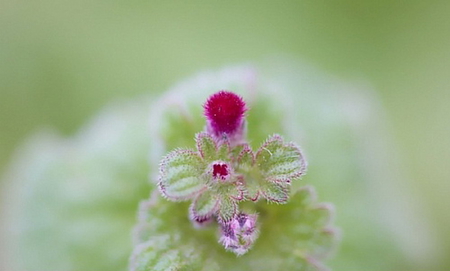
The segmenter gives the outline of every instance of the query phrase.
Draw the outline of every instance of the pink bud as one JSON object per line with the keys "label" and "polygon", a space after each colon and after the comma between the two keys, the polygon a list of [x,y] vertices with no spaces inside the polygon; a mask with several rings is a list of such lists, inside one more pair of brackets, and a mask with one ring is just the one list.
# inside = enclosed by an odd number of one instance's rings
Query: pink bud
{"label": "pink bud", "polygon": [[231,92],[222,90],[210,96],[204,105],[204,115],[206,115],[208,131],[213,134],[217,138],[221,138],[224,136],[232,137],[237,133],[242,133],[244,121],[245,113],[247,110],[246,104],[241,97]]}
{"label": "pink bud", "polygon": [[228,250],[232,251],[238,255],[242,255],[246,253],[251,247],[255,241],[258,235],[258,231],[256,227],[257,214],[251,214],[239,213],[234,219],[229,222],[224,223],[220,223],[221,229],[221,236],[219,242]]}

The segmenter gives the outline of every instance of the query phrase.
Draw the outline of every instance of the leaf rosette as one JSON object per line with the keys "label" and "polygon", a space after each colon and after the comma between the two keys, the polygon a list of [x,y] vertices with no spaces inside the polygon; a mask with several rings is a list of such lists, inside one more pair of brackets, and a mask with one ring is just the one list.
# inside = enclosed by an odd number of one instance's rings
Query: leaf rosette
{"label": "leaf rosette", "polygon": [[213,216],[217,215],[221,221],[229,221],[236,215],[238,207],[238,202],[244,199],[244,190],[241,182],[235,173],[231,164],[230,147],[228,143],[217,143],[208,133],[198,133],[196,139],[197,150],[180,149],[170,152],[162,161],[160,168],[160,174],[158,186],[162,194],[171,201],[184,201],[192,199],[192,203],[190,207],[190,216],[194,222],[201,223],[207,221]]}

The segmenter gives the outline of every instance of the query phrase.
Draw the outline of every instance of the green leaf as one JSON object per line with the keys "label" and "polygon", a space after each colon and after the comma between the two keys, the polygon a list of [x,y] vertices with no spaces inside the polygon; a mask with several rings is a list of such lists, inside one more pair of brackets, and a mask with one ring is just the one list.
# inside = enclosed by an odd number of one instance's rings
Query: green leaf
{"label": "green leaf", "polygon": [[162,161],[160,168],[159,187],[162,193],[169,199],[176,201],[181,201],[189,199],[193,197],[204,189],[205,189],[205,183],[200,177],[203,171],[203,163],[200,157],[192,151],[188,150],[177,150],[168,154]]}
{"label": "green leaf", "polygon": [[222,160],[229,160],[230,152],[230,145],[228,141],[224,141],[219,144],[217,152],[217,159]]}
{"label": "green leaf", "polygon": [[250,147],[249,145],[244,145],[237,159],[237,162],[236,171],[240,173],[250,173],[253,169],[254,164],[254,160],[255,160],[253,152]]}
{"label": "green leaf", "polygon": [[217,160],[218,156],[217,151],[218,153],[217,146],[217,145],[213,138],[207,133],[203,132],[196,134],[195,139],[198,151],[199,151],[200,155],[203,159],[204,160],[210,162],[210,161]]}
{"label": "green leaf", "polygon": [[232,158],[233,162],[236,162],[242,150],[248,146],[248,144],[241,144],[234,146],[230,151],[230,155]]}
{"label": "green leaf", "polygon": [[153,238],[145,241],[136,246],[133,252],[132,256],[130,260],[129,271],[138,271],[145,270],[146,267],[155,265],[158,261],[162,254],[169,250],[169,245],[172,240],[171,236],[167,234],[163,234]]}
{"label": "green leaf", "polygon": [[298,178],[305,173],[306,165],[305,161],[299,148],[295,144],[291,143],[285,144],[281,136],[277,135],[273,135],[267,139],[265,143],[260,147],[256,154],[256,163],[261,173],[268,181],[279,182],[291,182],[293,179]]}
{"label": "green leaf", "polygon": [[[254,165],[255,161],[253,152],[248,144],[239,146],[240,152],[237,156],[236,163],[236,172],[242,174],[243,182],[245,189],[245,197],[250,200],[257,201],[259,197],[260,191],[260,185],[258,181],[261,177],[259,172],[255,171]],[[257,175],[259,176],[255,176],[255,172]]]}
{"label": "green leaf", "polygon": [[200,230],[192,226],[191,222],[186,215],[186,203],[173,203],[161,198],[158,193],[153,193],[151,199],[141,203],[139,209],[139,223],[134,230],[134,249],[130,260],[129,271],[143,271],[166,270],[216,271],[221,270],[215,258],[210,256],[223,252],[223,248],[217,243],[216,229],[210,228],[204,228]]}
{"label": "green leaf", "polygon": [[333,206],[329,204],[320,204],[310,209],[306,217],[305,216],[305,221],[311,225],[311,227],[316,228],[323,227],[327,225],[332,217],[331,214],[334,213]]}
{"label": "green leaf", "polygon": [[132,271],[146,271],[153,270],[151,271],[182,270],[192,270],[199,260],[198,257],[191,255],[191,257],[187,257],[183,255],[181,250],[170,248],[170,243],[174,242],[168,235],[162,235],[139,245],[135,249],[131,258],[129,270]]}
{"label": "green leaf", "polygon": [[287,203],[287,202],[289,198],[289,192],[288,188],[279,183],[275,183],[267,182],[261,186],[260,190],[263,197],[270,202],[279,203],[284,204],[282,203]]}
{"label": "green leaf", "polygon": [[237,205],[235,201],[229,197],[226,196],[221,198],[220,203],[220,207],[218,211],[218,217],[220,221],[225,222],[229,221],[234,218],[237,213]]}
{"label": "green leaf", "polygon": [[310,255],[312,255],[318,258],[325,258],[329,255],[332,250],[336,245],[336,244],[339,239],[340,232],[339,230],[335,228],[328,227],[322,229],[318,232],[316,234],[314,240],[311,244],[311,250]]}
{"label": "green leaf", "polygon": [[245,185],[246,191],[245,195],[246,199],[253,201],[257,201],[258,200],[261,193],[260,192],[260,185],[258,181],[252,177],[250,176],[246,176],[245,181]]}
{"label": "green leaf", "polygon": [[219,206],[219,200],[215,194],[210,190],[205,191],[199,195],[197,197],[192,203],[190,209],[191,213],[191,217],[195,219],[203,219],[212,216],[217,210]]}
{"label": "green leaf", "polygon": [[292,211],[292,215],[289,222],[290,226],[289,232],[294,236],[297,236],[298,241],[295,247],[304,251],[307,247],[307,255],[320,259],[326,258],[335,246],[338,233],[337,229],[331,226],[334,209],[331,204],[316,203],[316,198],[314,190],[312,187],[303,187],[292,196],[290,204],[291,203],[298,207]]}
{"label": "green leaf", "polygon": [[219,183],[219,184],[215,186],[215,192],[219,195],[226,196],[231,198],[237,201],[239,201],[243,200],[245,192],[245,188],[243,184],[239,180],[235,180],[235,181],[224,183]]}
{"label": "green leaf", "polygon": [[[277,265],[276,269],[291,270],[329,270],[324,265],[324,261],[336,245],[337,238],[336,236],[337,230],[332,226],[331,222],[332,209],[330,204],[320,204],[316,202],[314,191],[312,187],[305,187],[295,191],[292,195],[288,203],[281,205],[265,204],[260,207],[260,215],[261,235],[254,247],[250,255],[261,253],[258,257],[268,257],[271,253],[273,258],[277,257],[281,258],[280,267]],[[264,245],[270,251],[263,250]],[[270,270],[268,266],[265,270]]]}

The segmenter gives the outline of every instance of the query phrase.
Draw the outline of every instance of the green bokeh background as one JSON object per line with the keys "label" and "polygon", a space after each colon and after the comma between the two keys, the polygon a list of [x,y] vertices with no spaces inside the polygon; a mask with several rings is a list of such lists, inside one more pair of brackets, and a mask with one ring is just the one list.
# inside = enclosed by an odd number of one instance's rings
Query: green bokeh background
{"label": "green bokeh background", "polygon": [[[450,1],[388,1],[233,1],[86,1],[48,0],[34,1],[0,0],[0,172],[4,169],[14,150],[28,135],[45,127],[54,127],[64,135],[71,135],[91,116],[110,101],[148,93],[161,93],[174,83],[200,70],[249,61],[258,61],[267,57],[281,55],[296,58],[346,80],[360,81],[377,91],[385,108],[402,161],[409,178],[408,183],[415,198],[428,211],[425,220],[429,220],[441,242],[443,254],[450,254],[450,197],[450,171],[448,165],[450,158]],[[450,267],[450,259],[443,258],[438,267]]]}

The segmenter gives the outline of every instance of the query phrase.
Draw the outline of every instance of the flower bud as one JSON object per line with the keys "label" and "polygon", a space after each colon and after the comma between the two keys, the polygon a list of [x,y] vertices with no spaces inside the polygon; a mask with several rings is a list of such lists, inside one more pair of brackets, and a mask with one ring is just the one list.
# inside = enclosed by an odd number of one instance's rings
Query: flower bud
{"label": "flower bud", "polygon": [[239,256],[245,254],[251,247],[259,234],[256,226],[257,214],[251,214],[239,213],[235,218],[230,221],[225,223],[221,223],[221,236],[219,241],[227,250],[232,251]]}
{"label": "flower bud", "polygon": [[210,96],[204,105],[204,114],[207,120],[207,131],[217,139],[227,138],[232,142],[237,142],[241,140],[243,136],[244,130],[245,113],[247,110],[246,104],[241,97],[231,92],[222,90]]}

